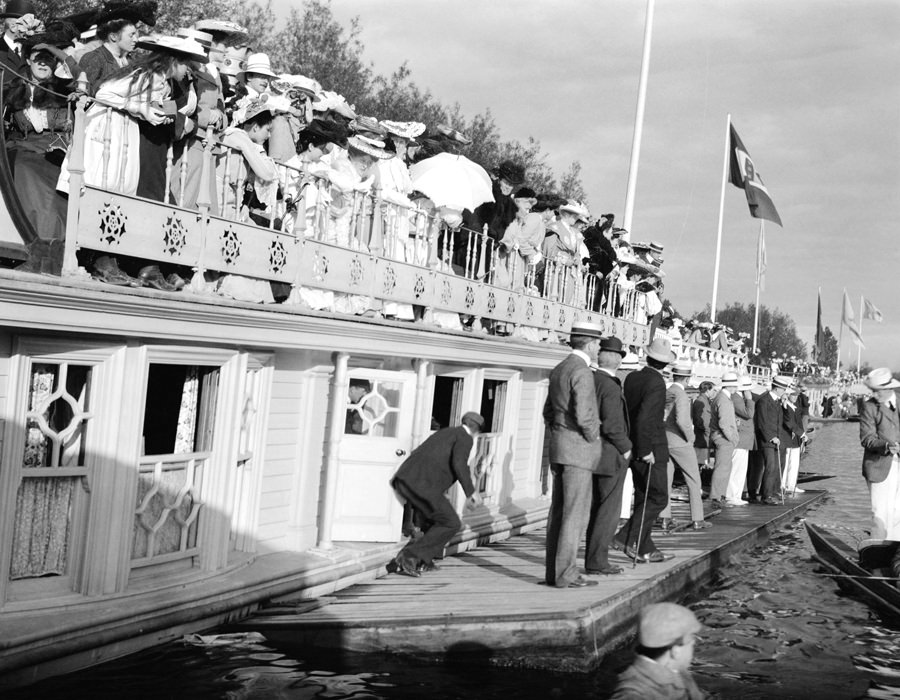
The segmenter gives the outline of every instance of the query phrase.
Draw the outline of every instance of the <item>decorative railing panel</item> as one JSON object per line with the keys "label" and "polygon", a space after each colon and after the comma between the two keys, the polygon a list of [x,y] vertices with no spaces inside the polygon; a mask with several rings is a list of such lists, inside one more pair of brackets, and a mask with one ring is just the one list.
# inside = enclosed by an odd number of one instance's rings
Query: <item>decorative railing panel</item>
{"label": "decorative railing panel", "polygon": [[211,216],[206,231],[202,267],[208,269],[292,284],[296,281],[300,264],[299,241],[292,235],[280,231]]}

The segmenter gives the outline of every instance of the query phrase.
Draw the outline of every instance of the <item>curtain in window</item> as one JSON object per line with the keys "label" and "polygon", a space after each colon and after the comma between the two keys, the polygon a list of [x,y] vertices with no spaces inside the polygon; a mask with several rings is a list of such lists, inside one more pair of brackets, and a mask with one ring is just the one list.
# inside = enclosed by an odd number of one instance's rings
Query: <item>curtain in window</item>
{"label": "curtain in window", "polygon": [[178,419],[174,453],[179,454],[193,452],[194,446],[197,422],[198,401],[200,386],[198,366],[188,366],[186,370]]}

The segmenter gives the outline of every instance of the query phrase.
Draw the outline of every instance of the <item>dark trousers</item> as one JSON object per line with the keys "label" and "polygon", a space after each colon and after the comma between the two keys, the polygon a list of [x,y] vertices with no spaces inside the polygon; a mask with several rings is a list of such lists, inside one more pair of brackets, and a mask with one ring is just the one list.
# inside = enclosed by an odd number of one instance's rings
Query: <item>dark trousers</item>
{"label": "dark trousers", "polygon": [[173,128],[169,125],[161,125],[155,126],[143,120],[138,119],[140,135],[139,151],[140,171],[136,195],[161,202],[165,200],[166,189],[166,176],[167,152],[174,135]]}
{"label": "dark trousers", "polygon": [[781,489],[781,470],[784,464],[785,451],[782,449],[773,445],[766,445],[760,451],[763,456],[763,472],[760,487],[760,499],[779,498]]}
{"label": "dark trousers", "polygon": [[424,526],[423,536],[407,544],[402,551],[408,555],[426,564],[430,564],[434,558],[441,558],[446,545],[460,529],[461,521],[452,505],[443,494],[421,494],[414,491],[402,481],[396,479],[391,483],[396,492],[411,504]]}
{"label": "dark trousers", "polygon": [[[667,460],[655,462],[652,466],[641,460],[632,460],[630,467],[632,471],[634,487],[634,508],[631,516],[620,532],[619,540],[626,545],[633,546],[637,543],[638,554],[647,554],[655,551],[656,547],[651,538],[652,525],[668,503]],[[646,498],[646,507],[643,506]]]}
{"label": "dark trousers", "polygon": [[747,478],[747,491],[748,499],[752,501],[761,498],[762,483],[765,467],[763,453],[763,449],[754,449],[749,452]]}
{"label": "dark trousers", "polygon": [[598,570],[609,566],[608,551],[614,537],[621,509],[626,468],[618,468],[615,474],[593,474],[592,501],[587,533],[585,556],[585,569]]}
{"label": "dark trousers", "polygon": [[553,479],[551,503],[547,527],[545,561],[545,580],[548,585],[562,588],[578,578],[577,558],[578,548],[588,523],[592,491],[592,470],[561,464],[551,464]]}

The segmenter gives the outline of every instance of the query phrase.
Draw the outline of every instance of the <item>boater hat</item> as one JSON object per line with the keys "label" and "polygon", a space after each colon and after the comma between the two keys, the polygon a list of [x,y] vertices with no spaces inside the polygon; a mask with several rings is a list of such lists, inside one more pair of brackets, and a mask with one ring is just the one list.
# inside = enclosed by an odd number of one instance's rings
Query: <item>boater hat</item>
{"label": "boater hat", "polygon": [[638,355],[629,352],[624,356],[619,368],[621,370],[626,371],[639,369],[640,365]]}
{"label": "boater hat", "polygon": [[603,333],[603,329],[598,324],[586,321],[577,321],[572,324],[570,334],[573,336],[584,336],[594,338],[602,339]]}
{"label": "boater hat", "polygon": [[669,339],[661,338],[654,338],[652,342],[645,349],[647,356],[659,362],[668,364],[675,361],[677,358],[675,354],[671,349],[671,345]]}
{"label": "boater hat", "polygon": [[792,378],[782,375],[777,375],[772,380],[772,384],[773,388],[779,388],[788,389],[793,386],[793,382]]}
{"label": "boater hat", "polygon": [[879,390],[900,388],[900,383],[893,376],[889,368],[877,368],[870,371],[865,380],[865,385],[872,390]]}
{"label": "boater hat", "polygon": [[360,134],[348,137],[348,146],[353,149],[374,157],[378,159],[387,159],[393,157],[393,154],[385,149],[385,143],[381,140],[370,138]]}
{"label": "boater hat", "polygon": [[672,374],[676,377],[691,377],[693,370],[692,363],[688,361],[678,361],[672,368]]}
{"label": "boater hat", "polygon": [[733,372],[725,372],[721,377],[721,386],[724,388],[737,388],[739,384],[739,378],[737,374]]}

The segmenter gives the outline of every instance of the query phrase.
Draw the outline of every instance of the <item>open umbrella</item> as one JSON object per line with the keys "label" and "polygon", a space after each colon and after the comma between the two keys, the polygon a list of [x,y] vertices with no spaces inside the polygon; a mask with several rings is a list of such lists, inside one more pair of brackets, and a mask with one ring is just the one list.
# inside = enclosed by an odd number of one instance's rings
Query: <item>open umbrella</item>
{"label": "open umbrella", "polygon": [[423,193],[439,207],[443,206],[459,210],[467,209],[472,210],[486,202],[493,201],[492,186],[489,175],[481,166],[465,157],[446,153],[442,153],[411,165],[410,172],[413,188]]}

